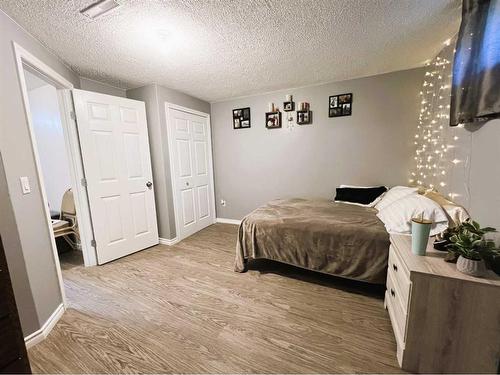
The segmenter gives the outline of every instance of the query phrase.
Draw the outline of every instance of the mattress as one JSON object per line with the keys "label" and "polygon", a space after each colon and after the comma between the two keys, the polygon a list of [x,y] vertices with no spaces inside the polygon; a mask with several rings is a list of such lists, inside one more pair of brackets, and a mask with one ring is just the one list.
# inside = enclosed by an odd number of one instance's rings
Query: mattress
{"label": "mattress", "polygon": [[325,199],[305,199],[295,198],[274,200],[258,208],[243,219],[239,228],[236,248],[235,271],[240,272],[246,271],[247,261],[253,259],[268,259],[285,263],[316,271],[356,280],[379,284],[385,283],[390,240],[382,222],[376,217],[377,209],[335,202]]}

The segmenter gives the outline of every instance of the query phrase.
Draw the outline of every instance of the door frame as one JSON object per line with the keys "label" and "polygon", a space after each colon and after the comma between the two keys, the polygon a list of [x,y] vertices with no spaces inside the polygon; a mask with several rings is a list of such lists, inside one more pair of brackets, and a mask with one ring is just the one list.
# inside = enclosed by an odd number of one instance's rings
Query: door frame
{"label": "door frame", "polygon": [[212,183],[212,203],[211,208],[213,220],[212,224],[216,222],[215,184],[213,166],[212,138],[211,133],[211,127],[210,114],[185,107],[171,103],[165,102],[165,107],[166,123],[168,143],[169,164],[170,168],[170,176],[174,208],[174,212],[176,232],[176,240],[180,241],[186,238],[181,236],[179,228],[180,228],[179,215],[180,208],[178,202],[178,195],[176,189],[177,176],[174,175],[173,144],[173,134],[172,125],[170,119],[170,110],[176,110],[204,117],[207,121],[207,131],[209,142],[208,152],[209,154],[209,179]]}
{"label": "door frame", "polygon": [[24,73],[26,67],[40,74],[49,82],[56,87],[58,98],[61,121],[64,136],[66,152],[69,160],[70,174],[80,234],[81,243],[85,266],[97,265],[95,251],[91,244],[93,237],[93,232],[86,190],[82,183],[84,176],[79,145],[76,120],[73,118],[74,114],[71,91],[74,87],[73,84],[18,44],[13,41],[13,47],[16,61],[18,76],[22,94],[24,108],[31,142],[31,146],[35,161],[37,179],[46,216],[46,224],[50,239],[61,293],[64,305],[66,306],[66,299],[60,264],[55,239],[52,228],[50,213],[36,140],[29,101],[28,91]]}

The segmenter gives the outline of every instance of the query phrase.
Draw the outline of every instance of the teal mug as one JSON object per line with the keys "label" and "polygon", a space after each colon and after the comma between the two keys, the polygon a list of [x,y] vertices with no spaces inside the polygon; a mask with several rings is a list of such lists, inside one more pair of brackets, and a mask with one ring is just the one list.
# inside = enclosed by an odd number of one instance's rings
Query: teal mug
{"label": "teal mug", "polygon": [[426,250],[432,225],[432,221],[418,218],[413,218],[412,221],[411,231],[412,233],[412,253],[416,255],[423,256],[426,254]]}

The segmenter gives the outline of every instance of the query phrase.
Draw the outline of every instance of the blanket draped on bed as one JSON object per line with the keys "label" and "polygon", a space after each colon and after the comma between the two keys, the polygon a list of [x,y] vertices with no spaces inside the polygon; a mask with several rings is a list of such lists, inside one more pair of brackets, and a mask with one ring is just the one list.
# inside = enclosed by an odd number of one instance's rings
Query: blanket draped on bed
{"label": "blanket draped on bed", "polygon": [[243,273],[246,269],[246,260],[262,258],[269,259],[309,269],[352,279],[381,284],[385,283],[388,254],[390,241],[383,224],[376,216],[376,209],[334,202],[324,199],[289,199],[272,201],[249,214],[243,219],[239,229],[236,251],[235,271]]}

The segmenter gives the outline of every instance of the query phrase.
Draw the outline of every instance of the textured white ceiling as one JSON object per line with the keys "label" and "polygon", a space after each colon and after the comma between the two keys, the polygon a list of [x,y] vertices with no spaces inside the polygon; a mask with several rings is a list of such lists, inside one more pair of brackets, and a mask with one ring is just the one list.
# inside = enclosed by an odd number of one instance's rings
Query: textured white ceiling
{"label": "textured white ceiling", "polygon": [[121,88],[131,88],[151,83],[157,83],[209,101],[287,88],[359,77],[420,66],[440,50],[443,42],[457,31],[460,15],[460,0],[215,0],[211,1],[187,0],[118,0],[123,6],[96,20],[90,20],[78,12],[94,0],[0,0],[0,7],[82,76],[105,82]]}

